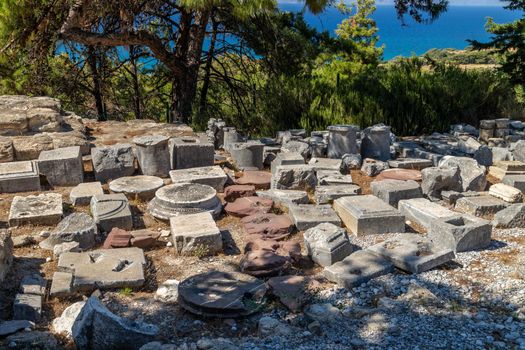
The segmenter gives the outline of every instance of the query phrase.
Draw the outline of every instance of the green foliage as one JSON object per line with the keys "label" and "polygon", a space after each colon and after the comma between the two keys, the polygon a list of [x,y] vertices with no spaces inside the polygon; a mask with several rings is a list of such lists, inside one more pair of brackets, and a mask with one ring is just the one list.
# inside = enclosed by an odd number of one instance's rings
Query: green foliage
{"label": "green foliage", "polygon": [[132,296],[133,292],[132,288],[128,287],[127,287],[120,289],[118,292],[120,295],[128,297]]}

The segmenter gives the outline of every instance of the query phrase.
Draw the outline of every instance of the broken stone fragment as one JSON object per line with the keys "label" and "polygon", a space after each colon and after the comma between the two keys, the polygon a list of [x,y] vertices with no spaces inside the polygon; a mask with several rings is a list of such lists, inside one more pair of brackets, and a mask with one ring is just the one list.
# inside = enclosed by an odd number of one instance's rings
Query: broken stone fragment
{"label": "broken stone fragment", "polygon": [[312,278],[303,276],[293,276],[290,275],[286,276],[273,277],[268,280],[268,284],[271,289],[272,294],[279,298],[280,301],[289,309],[294,312],[299,312],[305,304],[310,300],[321,287],[320,283]]}
{"label": "broken stone fragment", "polygon": [[122,248],[129,247],[131,242],[132,236],[129,232],[118,228],[113,228],[105,240],[103,245],[103,249]]}
{"label": "broken stone fragment", "polygon": [[49,250],[53,250],[55,245],[72,242],[77,242],[80,249],[85,250],[92,248],[95,243],[95,238],[98,232],[95,220],[89,215],[85,213],[72,213],[63,219],[58,225],[55,230],[51,232],[49,237],[40,243],[40,247]]}
{"label": "broken stone fragment", "polygon": [[263,171],[244,171],[242,176],[236,179],[235,183],[239,185],[253,185],[256,189],[265,190],[270,188],[271,180],[272,175],[270,173]]}
{"label": "broken stone fragment", "polygon": [[251,185],[231,185],[233,186],[228,186],[224,191],[224,200],[227,202],[232,202],[239,198],[244,197],[248,197],[255,196],[256,192],[255,191],[255,186]]}
{"label": "broken stone fragment", "polygon": [[175,279],[168,279],[159,286],[155,294],[155,299],[165,302],[172,303],[177,302],[178,296],[178,289],[180,282]]}
{"label": "broken stone fragment", "polygon": [[225,211],[230,215],[238,217],[243,217],[253,215],[269,213],[273,205],[273,201],[269,199],[257,197],[243,197],[236,199],[233,203],[228,203],[225,207]]}
{"label": "broken stone fragment", "polygon": [[491,186],[489,190],[489,194],[497,198],[499,198],[507,202],[512,203],[523,202],[523,197],[522,192],[518,189],[508,185],[502,183],[498,183]]}
{"label": "broken stone fragment", "polygon": [[455,252],[463,252],[485,248],[490,245],[492,229],[490,222],[479,218],[464,215],[450,218],[434,220],[431,224],[427,237],[434,242],[438,246],[451,249]]}
{"label": "broken stone fragment", "polygon": [[289,267],[292,261],[297,261],[300,256],[301,249],[299,243],[291,241],[281,242],[267,240],[255,239],[247,243],[245,250],[245,254],[240,262],[240,270],[245,273],[258,277],[270,276],[275,275]]}
{"label": "broken stone fragment", "polygon": [[501,228],[508,228],[525,227],[525,204],[521,203],[517,203],[512,205],[507,208],[500,211],[495,214],[493,222],[496,227]]}
{"label": "broken stone fragment", "polygon": [[241,219],[247,234],[251,235],[256,235],[263,239],[281,240],[289,236],[294,228],[294,224],[287,215],[278,215],[271,213],[267,213],[265,214],[258,214],[247,216]]}
{"label": "broken stone fragment", "polygon": [[354,248],[348,238],[346,231],[342,228],[329,223],[322,223],[307,230],[303,235],[308,254],[312,260],[323,267],[331,265],[338,261],[342,260],[353,252]]}

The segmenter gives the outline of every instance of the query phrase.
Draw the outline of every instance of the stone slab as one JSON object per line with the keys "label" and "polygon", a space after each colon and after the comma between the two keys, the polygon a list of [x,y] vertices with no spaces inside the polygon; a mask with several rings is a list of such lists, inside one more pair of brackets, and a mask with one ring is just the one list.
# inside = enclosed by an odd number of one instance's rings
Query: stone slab
{"label": "stone slab", "polygon": [[367,250],[360,250],[350,255],[344,259],[330,266],[325,267],[322,273],[325,278],[349,290],[362,284],[374,278],[390,273],[394,271],[394,265],[389,261]]}
{"label": "stone slab", "polygon": [[312,158],[308,163],[315,171],[324,170],[340,171],[342,162],[341,159],[319,158]]}
{"label": "stone slab", "polygon": [[414,199],[404,200],[400,201],[398,206],[400,211],[405,217],[406,219],[414,222],[428,230],[432,221],[433,220],[439,218],[450,218],[458,214],[436,203],[424,198],[416,198]]}
{"label": "stone slab", "polygon": [[18,320],[26,320],[34,322],[38,322],[41,318],[42,306],[42,296],[34,294],[24,294],[20,293],[16,295],[13,306],[13,319]]}
{"label": "stone slab", "polygon": [[413,273],[420,273],[432,269],[445,263],[455,258],[453,249],[438,246],[429,239],[423,236],[416,234],[406,234],[395,238],[389,239],[383,242],[367,248],[371,253],[376,254],[392,262],[398,268]]}
{"label": "stone slab", "polygon": [[39,191],[41,190],[38,166],[36,162],[32,161],[22,161],[18,162],[0,163],[0,193],[11,193],[31,191]]}
{"label": "stone slab", "polygon": [[55,225],[61,220],[63,213],[62,195],[55,193],[44,193],[46,194],[32,195],[24,197],[20,196],[15,196],[12,201],[9,216],[9,226],[18,226],[27,224],[38,225]]}
{"label": "stone slab", "polygon": [[51,186],[74,186],[83,182],[84,177],[82,156],[81,151],[79,146],[74,146],[45,151],[41,152],[38,159],[38,165],[39,173],[43,175]]}
{"label": "stone slab", "polygon": [[397,159],[388,161],[390,168],[413,169],[417,170],[421,170],[428,167],[432,167],[433,165],[433,161],[431,160],[426,159],[410,158],[399,158]]}
{"label": "stone slab", "polygon": [[337,226],[341,226],[341,220],[330,205],[294,205],[289,207],[289,215],[298,230],[303,231],[316,226],[322,223],[331,223]]}
{"label": "stone slab", "polygon": [[450,249],[456,252],[462,252],[486,248],[491,243],[492,224],[488,221],[468,215],[459,215],[452,218],[435,220],[431,223],[431,227],[428,233],[427,237],[437,245],[445,249]]}
{"label": "stone slab", "polygon": [[216,191],[220,192],[224,192],[224,186],[227,180],[227,176],[220,166],[209,166],[205,167],[188,168],[179,170],[173,170],[169,172],[170,177],[173,183],[198,183],[206,185],[213,187]]}
{"label": "stone slab", "polygon": [[318,172],[317,170],[318,185],[326,186],[345,185],[349,185],[353,184],[352,176],[350,174],[346,175],[341,174],[339,171],[333,171],[319,170]]}
{"label": "stone slab", "polygon": [[43,277],[36,273],[35,273],[24,276],[20,284],[19,288],[19,292],[23,294],[33,294],[38,295],[45,296],[46,286],[46,282]]}
{"label": "stone slab", "polygon": [[144,266],[146,262],[144,256],[142,249],[136,248],[121,248],[117,249],[101,249],[83,253],[67,252],[60,255],[58,263],[58,272],[68,272],[73,274],[72,291],[90,291],[96,289],[108,289],[113,288],[136,287],[142,286],[145,280],[144,275]]}
{"label": "stone slab", "polygon": [[128,200],[124,194],[118,193],[120,194],[108,194],[96,195],[92,197],[90,206],[91,208],[91,213],[95,220],[101,231],[110,232],[115,227],[125,230],[131,230],[133,225],[132,216]]}
{"label": "stone slab", "polygon": [[73,274],[68,272],[62,272],[58,271],[54,272],[50,290],[50,296],[55,297],[66,297],[72,294],[72,290]]}
{"label": "stone slab", "polygon": [[73,188],[70,193],[70,200],[73,206],[89,205],[92,197],[95,195],[100,195],[104,194],[102,186],[100,182],[89,182],[87,183],[82,183]]}
{"label": "stone slab", "polygon": [[521,175],[507,175],[502,178],[502,183],[509,185],[518,189],[523,193],[525,193],[525,174]]}
{"label": "stone slab", "polygon": [[272,175],[274,174],[278,166],[285,165],[304,165],[305,163],[303,156],[300,153],[296,152],[282,152],[277,154],[275,159],[272,161],[271,166],[271,171]]}
{"label": "stone slab", "polygon": [[397,207],[400,200],[416,198],[422,198],[422,192],[420,186],[416,181],[410,180],[405,181],[399,180],[394,180],[386,179],[388,180],[375,181],[371,183],[371,189],[373,194],[377,197],[381,199],[386,203],[392,206]]}
{"label": "stone slab", "polygon": [[165,184],[162,178],[156,176],[142,175],[135,176],[122,177],[110,182],[109,188],[112,193],[122,193],[126,195],[126,197],[132,200],[144,200],[142,201],[151,200],[155,196],[155,192]]}
{"label": "stone slab", "polygon": [[523,202],[523,197],[522,192],[518,189],[508,185],[501,183],[492,185],[489,189],[489,194],[495,197],[503,200],[506,202],[512,203]]}
{"label": "stone slab", "polygon": [[482,216],[493,215],[509,206],[509,204],[502,200],[489,195],[481,195],[483,196],[471,197],[466,197],[458,199],[456,203],[456,210],[460,212],[469,214],[481,217]]}
{"label": "stone slab", "polygon": [[190,254],[198,250],[207,254],[205,255],[219,253],[222,249],[222,238],[221,233],[210,212],[199,213],[173,217],[170,218],[171,236],[173,245],[177,254]]}
{"label": "stone slab", "polygon": [[395,232],[400,233],[405,231],[405,220],[403,215],[396,209],[373,195],[363,195],[361,196],[342,197],[334,201],[334,209],[341,218],[346,227],[352,231],[355,235],[363,235],[385,233]]}
{"label": "stone slab", "polygon": [[316,204],[328,204],[339,198],[347,196],[356,196],[361,194],[361,189],[358,185],[354,185],[340,185],[318,186],[315,190],[314,197]]}

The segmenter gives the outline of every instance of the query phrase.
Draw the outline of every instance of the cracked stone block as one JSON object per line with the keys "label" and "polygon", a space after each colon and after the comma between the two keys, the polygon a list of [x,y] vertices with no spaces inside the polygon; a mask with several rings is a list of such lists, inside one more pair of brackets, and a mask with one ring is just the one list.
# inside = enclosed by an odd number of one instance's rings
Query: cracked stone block
{"label": "cracked stone block", "polygon": [[314,197],[316,204],[328,204],[339,198],[347,196],[356,196],[361,194],[361,188],[356,185],[332,185],[328,186],[318,186],[315,190]]}
{"label": "cracked stone block", "polygon": [[503,200],[510,203],[515,203],[523,201],[523,197],[522,192],[518,189],[508,185],[501,183],[492,185],[489,189],[489,194],[495,197]]}
{"label": "cracked stone block", "polygon": [[405,218],[398,210],[373,195],[361,195],[363,196],[342,197],[334,201],[334,208],[347,228],[357,235],[365,235],[372,234],[389,233],[393,232],[398,233],[405,231]]}
{"label": "cracked stone block", "polygon": [[525,191],[525,175],[507,175],[502,178],[502,183],[513,187],[519,189],[523,194]]}
{"label": "cracked stone block", "polygon": [[173,170],[168,173],[171,179],[173,184],[180,183],[197,183],[207,185],[213,187],[216,191],[220,192],[224,192],[224,186],[227,180],[227,176],[220,166],[209,166],[205,167],[188,168],[179,170]]}
{"label": "cracked stone block", "polygon": [[118,193],[120,194],[105,194],[93,196],[91,200],[91,212],[100,230],[105,232],[109,232],[116,227],[125,230],[131,230],[133,225],[131,213],[128,200],[124,194]]}
{"label": "cracked stone block", "polygon": [[13,319],[18,320],[26,320],[34,322],[38,322],[40,320],[42,308],[42,296],[34,294],[24,294],[20,293],[16,295],[13,306]]}
{"label": "cracked stone block", "polygon": [[308,254],[313,261],[321,266],[328,266],[342,260],[352,253],[354,248],[350,241],[346,232],[343,228],[329,223],[322,223],[307,230],[304,234],[304,239]]}
{"label": "cracked stone block", "polygon": [[445,263],[455,258],[454,251],[450,248],[446,248],[436,245],[429,239],[423,236],[416,234],[407,234],[394,238],[372,246],[366,249],[372,253],[382,257],[392,262],[398,268],[413,273],[420,273],[432,269]]}
{"label": "cracked stone block", "polygon": [[310,190],[315,188],[317,184],[317,180],[316,173],[312,166],[308,165],[282,165],[277,167],[274,174],[272,174],[272,180],[271,187],[272,189],[291,190]]}
{"label": "cracked stone block", "polygon": [[135,154],[140,168],[143,175],[151,176],[166,177],[170,169],[170,157],[168,143],[170,138],[160,135],[146,135],[132,139],[135,146]]}
{"label": "cracked stone block", "polygon": [[425,159],[409,158],[399,158],[397,159],[388,161],[390,168],[394,168],[411,169],[421,170],[428,167],[432,167],[434,165],[433,164],[432,160]]}
{"label": "cracked stone block", "polygon": [[55,225],[61,220],[63,213],[63,209],[62,196],[57,193],[44,193],[44,194],[25,196],[27,197],[15,196],[12,201],[9,216],[9,226],[18,226],[27,224],[36,225]]}
{"label": "cracked stone block", "polygon": [[51,186],[74,186],[83,182],[84,177],[82,157],[81,151],[79,146],[74,146],[45,151],[41,152],[38,159],[38,167],[40,174],[44,175],[46,179]]}
{"label": "cracked stone block", "polygon": [[206,137],[182,137],[178,138],[174,138],[170,139],[169,146],[171,157],[171,169],[182,169],[199,167],[210,166],[214,165],[214,154],[215,152],[213,143],[209,141]]}
{"label": "cracked stone block", "polygon": [[317,173],[318,185],[325,186],[349,185],[353,184],[352,176],[349,174],[345,175],[341,174],[337,169],[337,171],[329,170],[318,170]]}
{"label": "cracked stone block", "polygon": [[32,161],[21,161],[17,162],[0,163],[0,193],[12,193],[30,191],[39,191],[41,190],[38,166],[36,162]]}
{"label": "cracked stone block", "polygon": [[44,296],[46,289],[46,281],[38,274],[34,273],[29,275],[24,276],[20,284],[19,288],[19,292],[23,294],[32,294]]}
{"label": "cracked stone block", "polygon": [[409,180],[405,181],[399,180],[384,180],[380,181],[375,181],[371,183],[371,189],[373,194],[377,197],[381,199],[388,204],[392,206],[397,207],[400,200],[416,198],[421,198],[422,194],[421,189],[419,185],[416,181]]}
{"label": "cracked stone block", "polygon": [[68,272],[62,272],[58,271],[54,273],[50,290],[50,296],[55,297],[64,297],[68,296],[72,294],[72,290],[73,274]]}
{"label": "cracked stone block", "polygon": [[91,182],[87,183],[83,183],[79,184],[71,190],[70,195],[70,200],[73,206],[89,205],[92,197],[95,195],[100,195],[104,194],[102,186],[100,182]]}
{"label": "cracked stone block", "polygon": [[430,227],[432,220],[439,218],[450,218],[458,214],[436,203],[430,201],[424,198],[414,198],[416,199],[401,200],[398,205],[400,212],[404,215],[406,219],[414,222],[428,230]]}
{"label": "cracked stone block", "polygon": [[304,231],[325,222],[333,224],[337,226],[341,226],[341,220],[330,205],[294,205],[289,207],[289,215],[299,231]]}
{"label": "cracked stone block", "polygon": [[257,196],[264,198],[271,199],[275,205],[282,206],[287,208],[293,205],[302,204],[308,204],[309,200],[308,195],[306,191],[296,190],[285,190],[272,189],[265,191],[256,191]]}
{"label": "cracked stone block", "polygon": [[92,148],[91,152],[92,162],[96,180],[99,181],[104,182],[126,176],[131,176],[135,172],[133,148],[131,144],[117,144],[112,146]]}
{"label": "cracked stone block", "polygon": [[271,171],[272,175],[276,173],[275,172],[278,166],[285,165],[304,165],[305,163],[303,156],[299,153],[295,152],[282,152],[277,154],[275,159],[272,161],[271,166]]}
{"label": "cracked stone block", "polygon": [[389,261],[367,250],[361,250],[351,254],[344,259],[330,266],[325,267],[322,273],[325,278],[349,290],[362,284],[374,278],[390,273],[394,271],[394,265]]}
{"label": "cracked stone block", "polygon": [[460,212],[469,214],[481,217],[482,216],[491,215],[495,214],[501,210],[505,209],[509,204],[502,200],[489,195],[481,195],[483,196],[470,197],[466,197],[458,199],[456,203],[456,210]]}
{"label": "cracked stone block", "polygon": [[453,250],[455,252],[462,252],[486,248],[490,244],[491,240],[492,226],[489,221],[474,217],[464,215],[451,218],[434,220],[428,233],[427,237],[439,246]]}
{"label": "cracked stone block", "polygon": [[191,214],[173,217],[170,218],[171,238],[177,254],[189,254],[197,252],[208,255],[217,253],[222,250],[222,238],[221,233],[214,220],[210,212],[203,212],[201,213]]}
{"label": "cracked stone block", "polygon": [[59,258],[58,265],[58,271],[71,273],[73,275],[72,292],[80,291],[84,292],[96,289],[125,288],[123,287],[139,287],[143,285],[145,280],[144,275],[144,266],[146,262],[144,256],[142,249],[131,247],[133,248],[107,249],[103,249],[80,253],[72,252],[63,253]]}
{"label": "cracked stone block", "polygon": [[506,228],[525,227],[525,204],[521,203],[516,203],[502,210],[495,214],[493,222],[496,227],[502,228]]}

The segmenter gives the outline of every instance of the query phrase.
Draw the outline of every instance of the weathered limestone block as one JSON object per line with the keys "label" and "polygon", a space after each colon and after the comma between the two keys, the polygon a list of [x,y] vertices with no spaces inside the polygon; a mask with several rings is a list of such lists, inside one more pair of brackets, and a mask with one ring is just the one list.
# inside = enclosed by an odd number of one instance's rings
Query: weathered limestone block
{"label": "weathered limestone block", "polygon": [[300,153],[292,152],[282,152],[277,154],[275,159],[272,161],[271,166],[271,171],[272,175],[274,174],[278,166],[285,165],[304,165],[305,161],[303,157]]}
{"label": "weathered limestone block", "polygon": [[439,168],[451,168],[455,167],[459,168],[462,187],[463,191],[482,191],[485,189],[486,183],[485,167],[478,165],[477,161],[473,159],[465,157],[460,157],[446,156],[439,162]]}
{"label": "weathered limestone block", "polygon": [[118,193],[120,194],[110,194],[94,195],[91,200],[90,206],[92,215],[101,231],[105,232],[109,232],[116,227],[125,230],[131,230],[133,225],[132,217],[128,200],[124,194]]}
{"label": "weathered limestone block", "polygon": [[236,165],[240,169],[255,170],[259,170],[263,169],[263,160],[264,144],[258,141],[249,141],[247,142],[239,142],[230,144],[229,149],[228,149]]}
{"label": "weathered limestone block", "polygon": [[213,143],[203,137],[184,137],[180,138],[174,138],[170,139],[171,169],[182,169],[199,167],[210,166],[214,165],[214,152],[215,152]]}
{"label": "weathered limestone block", "polygon": [[163,177],[167,177],[170,169],[170,157],[168,144],[169,138],[165,136],[157,135],[148,135],[139,137],[133,139],[133,143],[135,144],[135,153],[141,170],[143,175]]}
{"label": "weathered limestone block", "polygon": [[75,146],[73,147],[61,148],[53,150],[41,152],[38,159],[38,167],[39,171],[46,179],[51,186],[74,186],[83,182],[84,177],[82,157],[79,146]]}
{"label": "weathered limestone block", "polygon": [[272,189],[293,190],[310,190],[316,188],[317,180],[315,170],[309,165],[283,165],[277,167],[274,175],[272,175]]}
{"label": "weathered limestone block", "polygon": [[356,196],[361,194],[361,188],[356,185],[333,185],[329,186],[320,186],[316,187],[314,195],[315,203],[319,205],[320,204],[328,204],[339,198],[347,196]]}
{"label": "weathered limestone block", "polygon": [[458,214],[436,203],[430,202],[428,199],[420,198],[405,200],[400,201],[398,206],[400,211],[405,217],[406,219],[414,222],[428,230],[432,221],[438,218],[449,218]]}
{"label": "weathered limestone block", "polygon": [[0,193],[10,193],[30,191],[40,191],[41,188],[38,167],[35,161],[23,161],[19,162],[0,163]]}
{"label": "weathered limestone block", "polygon": [[332,125],[327,128],[329,132],[328,143],[328,147],[327,154],[329,158],[340,159],[342,158],[344,154],[354,154],[358,152],[356,140],[358,127],[351,125]]}
{"label": "weathered limestone block", "polygon": [[307,230],[304,234],[304,239],[308,254],[312,260],[321,266],[329,266],[345,258],[353,252],[354,248],[349,239],[345,230],[339,226],[334,225],[330,223],[322,223]]}
{"label": "weathered limestone block", "polygon": [[503,177],[502,182],[503,183],[518,189],[523,193],[525,192],[525,175],[508,175]]}
{"label": "weathered limestone block", "polygon": [[271,189],[266,191],[257,191],[256,193],[259,197],[271,199],[275,205],[282,206],[287,208],[292,205],[301,204],[308,204],[309,200],[307,192],[299,190],[285,190]]}
{"label": "weathered limestone block", "polygon": [[305,160],[309,158],[310,156],[310,152],[309,145],[308,143],[301,140],[289,140],[291,141],[284,142],[281,148],[281,153],[296,153],[300,154],[303,158]]}
{"label": "weathered limestone block", "polygon": [[427,159],[407,158],[398,158],[394,160],[389,160],[388,163],[390,168],[410,169],[421,170],[433,166],[433,162]]}
{"label": "weathered limestone block", "polygon": [[13,145],[13,141],[10,138],[6,137],[0,137],[0,163],[11,162],[15,161],[15,153]]}
{"label": "weathered limestone block", "polygon": [[489,195],[481,195],[483,196],[470,197],[466,197],[458,199],[456,203],[456,210],[463,213],[466,213],[480,217],[495,214],[499,211],[505,209],[509,204],[502,200]]}
{"label": "weathered limestone block", "polygon": [[155,196],[155,192],[164,185],[164,181],[159,176],[139,175],[137,176],[128,176],[119,178],[110,182],[109,188],[112,193],[123,193],[128,198],[132,200],[140,200],[144,201],[151,200]]}
{"label": "weathered limestone block", "polygon": [[337,171],[318,170],[317,173],[318,185],[328,186],[341,185],[349,185],[353,184],[352,176],[350,174],[344,175]]}
{"label": "weathered limestone block", "polygon": [[104,194],[102,186],[100,182],[91,182],[87,183],[82,183],[73,188],[70,193],[70,200],[73,206],[85,205],[89,205],[92,197],[95,195],[100,195]]}
{"label": "weathered limestone block", "polygon": [[289,215],[299,231],[303,231],[316,226],[322,223],[330,223],[341,227],[341,220],[330,205],[306,205],[294,205],[289,207]]}
{"label": "weathered limestone block", "polygon": [[355,235],[362,235],[386,233],[394,232],[395,233],[401,233],[405,231],[405,220],[403,215],[396,209],[373,195],[361,195],[363,196],[342,197],[334,201],[334,209],[341,218],[346,227],[352,231]]}
{"label": "weathered limestone block", "polygon": [[91,150],[92,161],[96,180],[103,182],[125,176],[131,176],[135,172],[134,161],[134,157],[132,147],[130,144],[116,144],[116,145],[105,147],[98,147]]}
{"label": "weathered limestone block", "polygon": [[318,158],[317,158],[311,158],[309,162],[308,163],[316,172],[319,171],[325,170],[326,171],[331,171],[338,172],[340,175],[340,171],[342,164],[342,163],[341,159]]}
{"label": "weathered limestone block", "polygon": [[461,184],[460,172],[459,167],[442,168],[440,167],[429,167],[421,171],[422,177],[422,182],[421,186],[423,194],[424,194],[431,199],[441,199],[441,191],[463,191],[463,188]]}
{"label": "weathered limestone block", "polygon": [[68,242],[78,242],[81,250],[87,250],[91,248],[95,245],[95,237],[98,232],[97,230],[97,226],[94,219],[89,215],[85,213],[72,213],[63,219],[58,225],[54,231],[52,231],[49,237],[40,243],[40,247],[46,249],[53,250],[55,245],[56,245]]}
{"label": "weathered limestone block", "polygon": [[399,201],[404,199],[421,198],[422,194],[419,184],[415,181],[410,180],[406,181],[398,180],[384,180],[380,181],[375,181],[371,183],[371,190],[374,195],[390,205],[397,207]]}
{"label": "weathered limestone block", "polygon": [[198,183],[206,185],[213,187],[216,191],[220,192],[224,192],[224,186],[227,180],[227,176],[220,166],[209,166],[205,167],[188,168],[179,170],[173,170],[168,173],[173,183]]}
{"label": "weathered limestone block", "polygon": [[489,168],[489,173],[490,175],[499,179],[502,179],[508,176],[525,175],[525,163],[515,160],[513,161],[503,161],[495,162],[494,165]]}
{"label": "weathered limestone block", "polygon": [[180,216],[170,218],[171,236],[173,244],[177,254],[192,254],[199,250],[199,254],[212,255],[222,251],[222,238],[221,233],[212,216],[209,212],[198,213]]}
{"label": "weathered limestone block", "polygon": [[382,125],[377,125],[364,129],[362,133],[361,154],[363,158],[369,158],[378,160],[383,161],[387,161],[391,158],[390,151],[390,145],[391,141],[390,136],[390,127]]}
{"label": "weathered limestone block", "polygon": [[463,215],[450,218],[434,220],[431,224],[427,237],[440,247],[451,249],[455,252],[461,252],[486,248],[490,243],[491,239],[492,227],[489,221],[473,217]]}
{"label": "weathered limestone block", "polygon": [[508,185],[501,183],[492,185],[489,189],[489,194],[497,198],[499,198],[507,202],[512,203],[523,202],[523,197],[522,192],[518,189]]}
{"label": "weathered limestone block", "polygon": [[46,194],[32,195],[24,197],[20,196],[15,196],[12,201],[9,216],[9,226],[18,226],[27,224],[36,225],[55,225],[61,220],[63,213],[62,195],[56,193],[44,193]]}
{"label": "weathered limestone block", "polygon": [[16,295],[13,305],[13,319],[18,320],[26,320],[34,322],[40,321],[41,314],[42,308],[42,296],[34,294],[24,294],[20,293]]}
{"label": "weathered limestone block", "polygon": [[13,147],[15,151],[15,159],[18,161],[29,160],[33,160],[37,159],[42,151],[46,151],[54,149],[53,140],[49,135],[43,134],[37,134],[32,136],[21,136],[12,138],[13,143]]}
{"label": "weathered limestone block", "polygon": [[37,273],[33,273],[31,274],[25,275],[20,283],[19,292],[25,294],[33,294],[38,295],[45,296],[46,288],[46,283],[45,279],[43,279],[41,275]]}
{"label": "weathered limestone block", "polygon": [[525,204],[521,203],[516,203],[500,211],[495,214],[493,222],[496,227],[501,228],[514,228],[518,227],[521,228],[525,227]]}

